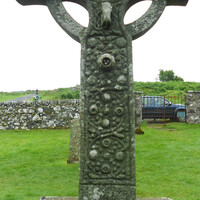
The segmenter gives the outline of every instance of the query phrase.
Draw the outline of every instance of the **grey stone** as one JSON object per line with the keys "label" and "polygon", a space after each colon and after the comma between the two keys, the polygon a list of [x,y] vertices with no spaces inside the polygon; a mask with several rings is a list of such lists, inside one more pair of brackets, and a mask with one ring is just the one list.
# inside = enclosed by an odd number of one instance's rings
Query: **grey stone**
{"label": "grey stone", "polygon": [[61,107],[59,106],[57,106],[53,108],[55,112],[60,112],[61,111]]}
{"label": "grey stone", "polygon": [[[75,163],[79,162],[80,140],[80,127],[77,127],[81,125],[80,124],[79,114],[76,113],[78,117],[79,118],[73,117],[77,120],[72,120],[71,123],[70,142],[70,144],[69,157],[67,162],[70,163]],[[134,93],[135,109],[134,108],[135,114],[135,124],[136,134],[144,134],[145,133],[141,130],[142,116],[142,92],[137,92],[135,91]],[[103,96],[103,97],[106,101],[110,101],[111,100],[111,96],[109,94],[105,93]],[[95,113],[97,108],[96,106],[91,106],[90,111]],[[94,155],[94,152],[96,152],[96,150],[93,150],[88,153],[91,153],[90,156]],[[109,123],[107,119],[104,119],[103,123],[107,123],[104,126]],[[110,112],[108,108],[105,108],[104,113],[106,112]],[[138,117],[137,114],[137,113],[139,113]],[[139,133],[138,132],[139,130]]]}
{"label": "grey stone", "polygon": [[47,124],[48,127],[50,127],[54,128],[56,126],[54,121],[48,121]]}
{"label": "grey stone", "polygon": [[42,120],[38,114],[36,114],[33,118],[32,120],[35,121],[41,121]]}
{"label": "grey stone", "polygon": [[41,113],[43,112],[43,108],[38,108],[38,112]]}
{"label": "grey stone", "polygon": [[40,101],[36,103],[34,102],[6,102],[0,103],[0,126],[4,129],[19,129],[46,128],[69,128],[70,122],[73,117],[79,118],[79,100],[65,100],[63,101]]}
{"label": "grey stone", "polygon": [[134,98],[135,104],[134,108],[135,120],[135,129],[139,129],[139,130],[141,129],[142,121],[142,95],[143,93],[138,91],[134,91]]}
{"label": "grey stone", "polygon": [[71,121],[70,130],[70,143],[69,156],[67,162],[67,163],[71,164],[72,163],[77,163],[79,162],[80,152],[80,120],[78,119],[74,119]]}
{"label": "grey stone", "polygon": [[186,97],[186,122],[189,124],[200,124],[200,116],[199,118],[200,114],[200,91],[188,91]]}

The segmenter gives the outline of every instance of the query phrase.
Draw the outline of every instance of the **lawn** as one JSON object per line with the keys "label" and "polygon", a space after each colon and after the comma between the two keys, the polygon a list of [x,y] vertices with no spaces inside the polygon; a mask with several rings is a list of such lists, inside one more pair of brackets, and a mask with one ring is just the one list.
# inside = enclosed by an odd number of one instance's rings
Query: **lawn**
{"label": "lawn", "polygon": [[137,181],[137,197],[169,197],[175,200],[200,200],[200,125],[192,125],[177,123],[169,123],[163,129],[163,125],[154,125],[142,127],[146,134],[143,136],[136,136],[136,159]]}
{"label": "lawn", "polygon": [[[69,149],[69,130],[36,130],[24,131],[17,130],[13,131],[0,131],[0,200],[37,200],[42,196],[78,196],[78,164],[67,164],[67,160]],[[137,197],[169,197],[175,200],[200,200],[200,125],[192,125],[173,123],[169,123],[164,127],[161,125],[143,125],[144,135],[136,135],[136,157],[137,179]]]}
{"label": "lawn", "polygon": [[69,130],[33,130],[29,131],[0,131],[0,172],[0,200],[38,200],[40,196],[51,195],[76,195],[78,191],[78,165],[68,165],[66,164],[69,148],[68,149],[69,137]]}

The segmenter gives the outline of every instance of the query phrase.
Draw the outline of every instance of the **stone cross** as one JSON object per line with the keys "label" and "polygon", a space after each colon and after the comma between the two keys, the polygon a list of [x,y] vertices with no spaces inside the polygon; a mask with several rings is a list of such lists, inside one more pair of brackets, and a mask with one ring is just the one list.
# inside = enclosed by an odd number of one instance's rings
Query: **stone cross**
{"label": "stone cross", "polygon": [[67,0],[82,5],[89,13],[89,25],[87,28],[82,26],[71,17],[64,7],[61,0],[16,0],[23,5],[46,5],[56,21],[72,38],[81,43],[82,50],[81,65],[81,137],[80,164],[79,189],[79,200],[136,200],[136,189],[134,137],[133,91],[132,54],[132,40],[137,39],[148,31],[157,21],[167,5],[178,5],[183,6],[187,4],[188,0],[152,0],[152,4],[148,10],[142,17],[130,24],[124,25],[123,21],[126,11],[133,5],[143,0]]}

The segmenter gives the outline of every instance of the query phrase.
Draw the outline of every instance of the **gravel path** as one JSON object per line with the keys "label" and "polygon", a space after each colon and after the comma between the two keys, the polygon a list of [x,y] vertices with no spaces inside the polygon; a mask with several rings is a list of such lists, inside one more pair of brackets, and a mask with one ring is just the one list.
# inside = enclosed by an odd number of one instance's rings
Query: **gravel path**
{"label": "gravel path", "polygon": [[21,97],[11,100],[5,102],[18,102],[23,101],[21,102],[27,101],[35,96],[35,94],[32,94],[28,95]]}

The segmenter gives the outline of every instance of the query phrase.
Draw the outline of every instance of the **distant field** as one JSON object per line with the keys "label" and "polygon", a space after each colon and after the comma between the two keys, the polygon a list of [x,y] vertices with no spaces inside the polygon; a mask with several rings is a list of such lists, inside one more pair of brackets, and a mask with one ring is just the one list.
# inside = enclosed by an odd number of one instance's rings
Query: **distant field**
{"label": "distant field", "polygon": [[[60,89],[51,90],[39,91],[40,100],[53,100],[70,99],[79,99],[80,90],[76,90],[74,91],[70,88],[58,88]],[[0,102],[2,102],[14,99],[20,97],[30,94],[34,94],[37,92],[33,91],[27,91],[23,92],[0,92]],[[34,101],[34,99],[33,98],[28,101]]]}
{"label": "distant field", "polygon": [[2,102],[18,98],[19,97],[25,96],[26,95],[31,93],[25,92],[9,92],[11,93],[5,92],[0,92],[0,102]]}
{"label": "distant field", "polygon": [[[134,90],[137,91],[142,91],[143,95],[168,96],[184,96],[188,90],[195,90],[200,91],[200,83],[192,82],[181,82],[172,81],[168,82],[134,82]],[[70,99],[79,99],[80,94],[80,90],[76,88],[77,89],[71,88],[59,88],[59,89],[43,91],[39,90],[39,96],[42,98],[39,100],[51,100]],[[9,100],[30,94],[30,93],[34,95],[35,91],[25,91],[27,92],[15,93],[1,93],[0,91],[0,102]]]}
{"label": "distant field", "polygon": [[[0,131],[0,200],[38,200],[39,197],[46,196],[78,196],[78,164],[67,164],[67,159],[69,151],[69,130],[36,130],[24,131],[14,130],[12,131]],[[199,166],[200,162],[200,125],[191,125],[175,123],[167,123],[167,126],[153,124],[149,125],[144,124],[142,128],[146,134],[142,135],[136,135],[136,157],[137,179],[137,197],[168,197],[174,200],[199,200],[200,188],[200,170]]]}

